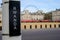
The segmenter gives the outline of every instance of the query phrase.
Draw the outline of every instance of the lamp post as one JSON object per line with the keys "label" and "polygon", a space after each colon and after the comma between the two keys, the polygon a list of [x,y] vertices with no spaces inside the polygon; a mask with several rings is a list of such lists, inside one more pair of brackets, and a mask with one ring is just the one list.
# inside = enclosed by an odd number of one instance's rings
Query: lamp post
{"label": "lamp post", "polygon": [[2,40],[21,40],[21,31],[20,26],[21,28],[20,23],[20,0],[2,0]]}

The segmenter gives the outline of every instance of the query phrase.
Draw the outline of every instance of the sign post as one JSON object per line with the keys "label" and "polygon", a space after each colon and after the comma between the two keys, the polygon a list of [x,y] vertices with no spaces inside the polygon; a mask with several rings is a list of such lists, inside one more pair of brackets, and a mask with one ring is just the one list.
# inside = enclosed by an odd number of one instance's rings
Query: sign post
{"label": "sign post", "polygon": [[20,26],[21,28],[20,23],[20,0],[2,0],[3,4],[2,2],[2,40],[21,40],[21,31]]}

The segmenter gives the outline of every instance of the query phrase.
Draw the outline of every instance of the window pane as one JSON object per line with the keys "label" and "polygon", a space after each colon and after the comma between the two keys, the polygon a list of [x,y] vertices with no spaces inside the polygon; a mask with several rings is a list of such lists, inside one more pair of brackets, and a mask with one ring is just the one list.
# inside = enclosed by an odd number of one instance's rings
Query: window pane
{"label": "window pane", "polygon": [[0,22],[1,24],[1,20]]}
{"label": "window pane", "polygon": [[32,29],[32,25],[30,25],[30,29]]}
{"label": "window pane", "polygon": [[51,24],[50,27],[51,29]]}
{"label": "window pane", "polygon": [[60,25],[59,23],[59,27],[60,29]]}
{"label": "window pane", "polygon": [[24,25],[24,29],[26,29],[26,25]]}
{"label": "window pane", "polygon": [[37,25],[35,25],[35,29],[37,29]]}
{"label": "window pane", "polygon": [[47,25],[45,25],[45,28],[47,28]]}
{"label": "window pane", "polygon": [[54,24],[54,28],[56,28],[56,24]]}
{"label": "window pane", "polygon": [[40,25],[40,28],[42,28],[42,25]]}

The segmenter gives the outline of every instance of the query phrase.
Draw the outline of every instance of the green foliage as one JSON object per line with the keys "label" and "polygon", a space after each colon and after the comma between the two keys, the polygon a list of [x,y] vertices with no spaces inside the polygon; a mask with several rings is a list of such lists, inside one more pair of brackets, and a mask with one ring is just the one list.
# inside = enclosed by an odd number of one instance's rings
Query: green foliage
{"label": "green foliage", "polygon": [[48,12],[50,13],[45,13],[45,14],[44,17],[45,15],[44,20],[52,20],[52,12]]}

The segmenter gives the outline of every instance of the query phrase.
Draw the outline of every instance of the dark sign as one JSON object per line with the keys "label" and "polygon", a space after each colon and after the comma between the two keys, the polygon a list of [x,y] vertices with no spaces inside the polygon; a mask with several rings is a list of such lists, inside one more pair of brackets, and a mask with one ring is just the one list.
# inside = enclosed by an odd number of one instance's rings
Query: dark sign
{"label": "dark sign", "polygon": [[20,2],[18,1],[10,1],[9,4],[9,36],[17,36],[21,35],[20,22]]}

